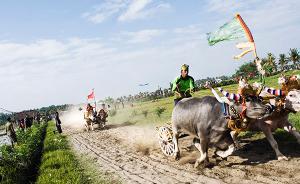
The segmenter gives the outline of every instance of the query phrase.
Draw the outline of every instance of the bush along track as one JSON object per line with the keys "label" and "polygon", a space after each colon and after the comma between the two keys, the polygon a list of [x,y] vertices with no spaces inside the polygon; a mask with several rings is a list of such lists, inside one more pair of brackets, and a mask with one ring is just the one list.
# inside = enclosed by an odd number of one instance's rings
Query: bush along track
{"label": "bush along track", "polygon": [[39,175],[37,179],[37,184],[62,183],[70,183],[74,184],[78,183],[90,183],[88,176],[84,173],[82,168],[76,158],[74,154],[68,144],[68,142],[65,136],[52,132],[55,130],[55,126],[53,122],[49,122],[47,129],[46,136],[44,143],[44,147],[42,159],[41,164],[39,171]]}
{"label": "bush along track", "polygon": [[16,184],[20,183],[24,184],[25,183],[31,183],[35,181],[38,167],[40,163],[41,154],[42,150],[43,142],[45,136],[45,132],[47,124],[43,123],[41,124],[35,124],[30,128],[25,131],[19,130],[17,132],[17,138],[18,142],[13,149],[10,145],[1,146],[0,150],[1,154],[0,161],[0,183],[16,183]]}

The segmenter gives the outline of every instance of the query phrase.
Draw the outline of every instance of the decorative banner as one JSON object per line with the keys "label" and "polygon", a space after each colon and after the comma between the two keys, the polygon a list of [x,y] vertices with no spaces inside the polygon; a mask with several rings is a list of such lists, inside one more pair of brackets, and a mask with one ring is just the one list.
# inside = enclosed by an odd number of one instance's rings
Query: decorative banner
{"label": "decorative banner", "polygon": [[94,89],[92,89],[92,91],[87,97],[87,102],[88,104],[89,100],[93,100],[94,102],[94,107],[96,112],[97,110],[97,105],[95,97]]}
{"label": "decorative banner", "polygon": [[207,36],[208,42],[210,46],[212,46],[219,42],[225,41],[236,40],[244,40],[247,42],[241,42],[236,45],[237,48],[243,50],[243,52],[238,55],[234,56],[234,59],[239,59],[241,58],[248,53],[253,52],[255,59],[254,63],[255,62],[257,69],[260,74],[260,80],[264,85],[265,81],[264,79],[265,73],[266,73],[261,64],[261,60],[259,59],[257,55],[255,43],[252,34],[250,30],[242,18],[239,14],[236,14],[236,15],[231,21],[226,23],[217,30],[218,31],[208,33]]}
{"label": "decorative banner", "polygon": [[248,53],[253,51],[254,53],[255,58],[257,58],[256,49],[253,37],[248,27],[245,23],[242,18],[238,13],[231,21],[226,23],[217,30],[218,31],[208,33],[207,36],[208,42],[210,46],[212,46],[219,42],[226,41],[234,40],[238,40],[243,39],[248,41],[246,42],[242,42],[237,44],[236,47],[240,49],[245,50],[242,53],[234,57],[235,59],[239,59]]}

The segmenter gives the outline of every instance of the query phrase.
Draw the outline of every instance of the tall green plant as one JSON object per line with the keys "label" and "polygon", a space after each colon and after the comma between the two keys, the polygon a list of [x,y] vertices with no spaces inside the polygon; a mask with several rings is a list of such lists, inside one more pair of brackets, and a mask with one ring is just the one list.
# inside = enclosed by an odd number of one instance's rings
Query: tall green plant
{"label": "tall green plant", "polygon": [[296,69],[299,69],[300,55],[298,49],[294,48],[295,49],[290,49],[289,56],[290,61],[292,61],[294,65],[295,70]]}

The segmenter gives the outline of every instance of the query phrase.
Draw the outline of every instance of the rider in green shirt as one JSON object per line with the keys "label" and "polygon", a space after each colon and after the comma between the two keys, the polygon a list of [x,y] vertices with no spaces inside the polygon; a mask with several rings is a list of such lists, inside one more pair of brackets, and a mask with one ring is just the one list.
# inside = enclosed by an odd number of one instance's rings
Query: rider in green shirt
{"label": "rider in green shirt", "polygon": [[189,66],[185,64],[181,66],[181,75],[174,80],[172,84],[172,91],[175,92],[175,98],[174,100],[175,106],[181,99],[191,97],[192,95],[190,94],[194,91],[195,87],[194,78],[188,75],[189,70]]}

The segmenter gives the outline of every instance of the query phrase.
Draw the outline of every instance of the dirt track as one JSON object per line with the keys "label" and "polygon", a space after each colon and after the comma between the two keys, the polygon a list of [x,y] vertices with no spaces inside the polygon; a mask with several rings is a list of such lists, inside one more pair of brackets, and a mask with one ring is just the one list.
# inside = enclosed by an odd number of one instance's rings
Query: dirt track
{"label": "dirt track", "polygon": [[[214,158],[213,159],[210,151],[210,161],[212,164],[211,168],[194,169],[193,164],[198,156],[198,152],[194,150],[186,151],[185,149],[191,142],[190,137],[182,138],[179,143],[182,151],[182,157],[180,161],[175,161],[171,158],[165,157],[155,143],[155,135],[148,137],[147,133],[137,136],[129,136],[133,134],[129,132],[139,132],[143,128],[134,126],[112,126],[108,130],[97,130],[93,132],[69,132],[69,137],[72,144],[73,148],[83,154],[87,154],[95,160],[95,164],[98,166],[100,171],[104,172],[111,173],[117,177],[124,183],[222,183],[294,183],[300,183],[300,145],[294,142],[279,142],[280,148],[285,155],[289,157],[289,161],[279,161],[275,160],[275,155],[265,139],[254,140],[250,141],[246,139],[241,143],[245,144],[244,148],[238,151],[226,161]],[[139,142],[142,135],[145,139]]]}

